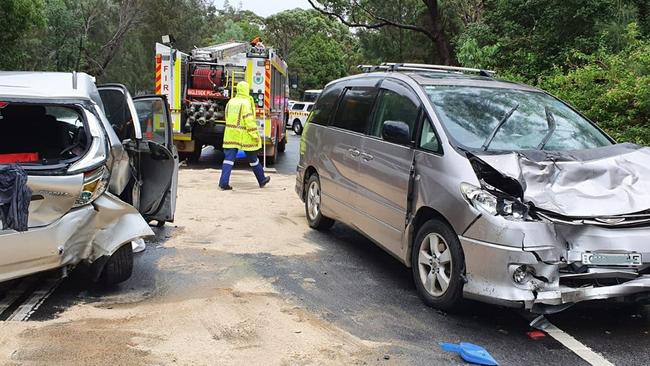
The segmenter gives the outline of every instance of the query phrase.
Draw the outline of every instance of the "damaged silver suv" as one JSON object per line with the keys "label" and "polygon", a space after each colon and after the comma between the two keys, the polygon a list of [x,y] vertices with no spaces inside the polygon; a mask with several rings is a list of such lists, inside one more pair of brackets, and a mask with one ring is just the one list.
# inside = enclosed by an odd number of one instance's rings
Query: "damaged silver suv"
{"label": "damaged silver suv", "polygon": [[464,297],[546,313],[560,311],[580,301],[616,298],[632,301],[648,300],[650,292],[650,149],[630,144],[618,144],[590,121],[555,97],[533,87],[495,79],[487,71],[416,64],[385,64],[366,68],[367,73],[334,81],[325,88],[310,116],[302,138],[296,188],[298,195],[304,200],[307,219],[313,229],[327,229],[337,220],[358,230],[412,269],[416,289],[427,304],[447,310],[455,308]]}
{"label": "damaged silver suv", "polygon": [[172,133],[166,101],[162,96],[131,97],[122,85],[96,86],[93,77],[79,73],[0,72],[0,164],[18,166],[12,170],[27,173],[26,185],[31,193],[25,228],[8,227],[5,213],[5,223],[0,222],[0,282],[53,268],[67,269],[82,264],[90,266],[92,279],[110,286],[130,278],[133,265],[131,241],[154,234],[146,222],[154,220],[161,224],[174,219],[178,157],[172,143]]}

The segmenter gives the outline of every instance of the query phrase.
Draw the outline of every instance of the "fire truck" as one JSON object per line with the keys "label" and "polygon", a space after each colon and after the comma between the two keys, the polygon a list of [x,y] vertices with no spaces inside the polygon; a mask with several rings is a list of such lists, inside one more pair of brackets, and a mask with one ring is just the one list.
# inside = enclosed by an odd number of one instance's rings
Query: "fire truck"
{"label": "fire truck", "polygon": [[225,106],[235,92],[237,83],[245,80],[251,87],[250,93],[256,103],[256,116],[259,130],[263,140],[263,147],[259,153],[264,165],[275,163],[279,153],[284,152],[287,140],[284,124],[287,112],[288,88],[287,65],[272,48],[240,42],[229,42],[222,44],[194,49],[189,53],[184,53],[167,44],[156,43],[156,94],[166,95],[170,105],[173,124],[174,142],[182,159],[186,159],[193,163],[199,160],[203,146],[211,145],[218,150],[222,150],[223,138],[225,127]]}

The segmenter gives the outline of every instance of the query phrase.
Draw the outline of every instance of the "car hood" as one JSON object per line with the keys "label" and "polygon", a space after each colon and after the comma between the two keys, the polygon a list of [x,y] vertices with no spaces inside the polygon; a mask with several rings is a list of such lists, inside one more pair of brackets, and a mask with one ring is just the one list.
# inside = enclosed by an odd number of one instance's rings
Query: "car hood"
{"label": "car hood", "polygon": [[[520,198],[538,208],[571,217],[588,217],[621,215],[640,212],[650,209],[650,148],[625,143],[595,149],[559,152],[533,151],[523,151],[504,154],[467,154],[479,178],[495,187]],[[494,177],[501,174],[500,178]]]}

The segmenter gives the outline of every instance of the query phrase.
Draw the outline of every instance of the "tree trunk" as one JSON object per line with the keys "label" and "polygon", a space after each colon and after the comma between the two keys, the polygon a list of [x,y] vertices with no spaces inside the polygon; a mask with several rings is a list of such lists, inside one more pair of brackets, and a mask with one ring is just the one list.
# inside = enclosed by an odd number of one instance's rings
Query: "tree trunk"
{"label": "tree trunk", "polygon": [[438,6],[437,0],[422,0],[427,8],[431,26],[432,41],[435,43],[440,62],[445,65],[452,65],[454,61],[450,42],[444,30]]}

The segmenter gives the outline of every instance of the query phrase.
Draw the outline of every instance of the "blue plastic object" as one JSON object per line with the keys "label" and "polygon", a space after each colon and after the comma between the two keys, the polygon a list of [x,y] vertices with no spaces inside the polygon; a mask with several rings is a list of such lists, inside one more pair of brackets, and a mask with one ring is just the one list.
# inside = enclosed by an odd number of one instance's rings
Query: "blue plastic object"
{"label": "blue plastic object", "polygon": [[242,159],[246,158],[246,152],[242,150],[238,150],[237,154],[236,155],[236,159]]}
{"label": "blue plastic object", "polygon": [[457,344],[442,342],[439,344],[444,351],[458,353],[464,361],[474,364],[492,366],[498,366],[497,361],[483,348],[475,344],[463,342]]}

